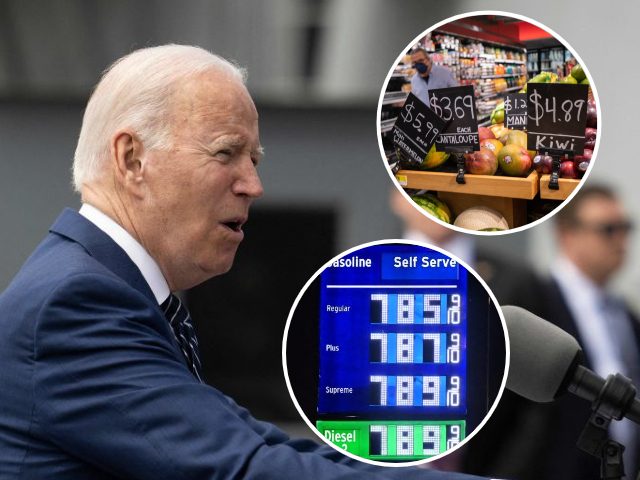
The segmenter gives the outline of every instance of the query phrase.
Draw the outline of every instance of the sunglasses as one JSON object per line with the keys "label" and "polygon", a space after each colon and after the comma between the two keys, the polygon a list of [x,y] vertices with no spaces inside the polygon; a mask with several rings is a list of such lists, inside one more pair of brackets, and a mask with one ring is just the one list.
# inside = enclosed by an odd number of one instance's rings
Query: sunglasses
{"label": "sunglasses", "polygon": [[634,230],[634,224],[630,221],[622,221],[618,222],[615,222],[596,224],[577,223],[577,226],[583,229],[589,230],[606,237],[612,237],[618,234],[628,234]]}

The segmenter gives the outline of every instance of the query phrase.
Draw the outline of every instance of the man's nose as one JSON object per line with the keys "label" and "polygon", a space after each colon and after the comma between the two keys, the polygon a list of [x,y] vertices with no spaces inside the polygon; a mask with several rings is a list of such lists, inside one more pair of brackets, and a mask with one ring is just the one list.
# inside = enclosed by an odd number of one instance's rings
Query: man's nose
{"label": "man's nose", "polygon": [[244,195],[251,198],[258,198],[262,196],[264,192],[262,184],[256,167],[250,159],[244,162],[240,172],[239,173],[239,177],[235,183],[233,190],[236,195]]}

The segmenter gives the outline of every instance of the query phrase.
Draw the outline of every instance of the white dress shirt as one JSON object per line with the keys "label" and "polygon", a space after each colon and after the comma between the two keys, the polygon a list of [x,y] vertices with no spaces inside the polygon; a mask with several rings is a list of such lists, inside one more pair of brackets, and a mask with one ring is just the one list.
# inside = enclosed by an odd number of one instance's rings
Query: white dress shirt
{"label": "white dress shirt", "polygon": [[170,290],[168,284],[161,271],[158,265],[155,261],[138,241],[131,236],[125,229],[107,215],[91,205],[84,203],[78,212],[95,225],[106,234],[118,245],[122,248],[132,261],[138,268],[154,295],[158,304],[162,304],[170,295]]}

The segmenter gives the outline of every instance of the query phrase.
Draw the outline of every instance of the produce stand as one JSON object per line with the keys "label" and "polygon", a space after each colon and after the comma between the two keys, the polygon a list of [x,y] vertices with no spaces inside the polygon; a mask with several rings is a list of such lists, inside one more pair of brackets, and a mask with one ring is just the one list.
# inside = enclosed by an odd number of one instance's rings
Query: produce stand
{"label": "produce stand", "polygon": [[456,184],[456,173],[428,171],[401,170],[397,172],[396,177],[400,185],[406,188],[421,190],[430,190],[463,194],[470,194],[530,200],[534,198],[538,192],[540,183],[536,171],[532,171],[527,177],[515,177],[480,175],[465,175],[466,184]]}
{"label": "produce stand", "polygon": [[576,179],[569,179],[559,178],[559,189],[555,190],[549,189],[550,174],[540,176],[540,198],[548,200],[565,200],[577,187],[581,181]]}
{"label": "produce stand", "polygon": [[459,194],[448,192],[439,192],[437,196],[449,206],[454,216],[457,216],[465,210],[471,207],[482,205],[493,209],[499,212],[505,218],[510,229],[527,224],[527,200],[511,198],[492,196],[468,194]]}
{"label": "produce stand", "polygon": [[456,216],[467,208],[479,205],[483,205],[495,209],[505,217],[510,228],[514,228],[526,224],[527,208],[527,200],[533,199],[537,195],[540,184],[538,175],[534,170],[526,177],[515,177],[480,175],[465,175],[465,184],[456,183],[456,173],[425,171],[401,170],[396,173],[396,178],[401,186],[412,189],[438,191],[438,197],[446,203]]}

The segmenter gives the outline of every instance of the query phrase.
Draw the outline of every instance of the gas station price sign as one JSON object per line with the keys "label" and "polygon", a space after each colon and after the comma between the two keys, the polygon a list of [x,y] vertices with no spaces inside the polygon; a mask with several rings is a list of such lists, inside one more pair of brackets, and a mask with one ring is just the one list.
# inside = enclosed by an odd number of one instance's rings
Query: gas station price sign
{"label": "gas station price sign", "polygon": [[330,441],[364,458],[387,460],[416,460],[439,454],[458,444],[465,436],[467,408],[467,270],[455,260],[438,251],[407,244],[373,246],[337,260],[321,274],[320,291],[318,414],[317,428]]}

